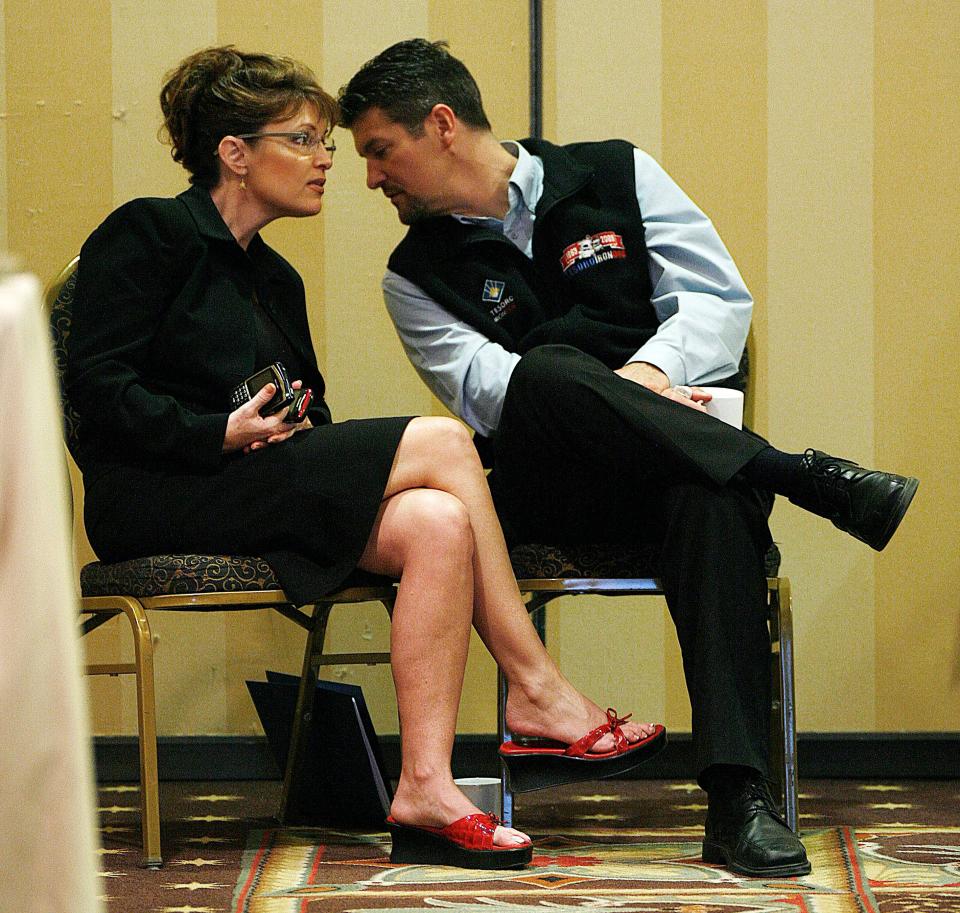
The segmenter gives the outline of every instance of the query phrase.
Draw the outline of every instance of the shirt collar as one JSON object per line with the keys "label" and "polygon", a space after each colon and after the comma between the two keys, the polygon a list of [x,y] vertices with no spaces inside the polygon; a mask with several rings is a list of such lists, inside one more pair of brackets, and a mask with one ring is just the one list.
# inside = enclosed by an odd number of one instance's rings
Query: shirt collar
{"label": "shirt collar", "polygon": [[[201,235],[217,240],[229,243],[240,249],[231,231],[224,221],[207,188],[195,184],[177,197],[185,204],[196,224]],[[257,232],[251,240],[246,251],[247,256],[260,267],[272,272],[279,272],[268,253],[269,249]]]}
{"label": "shirt collar", "polygon": [[517,142],[509,141],[502,144],[510,153],[516,156],[517,162],[509,180],[510,204],[511,211],[523,206],[532,214],[535,210],[536,206],[542,196],[544,171],[542,159],[531,154]]}
{"label": "shirt collar", "polygon": [[476,217],[453,214],[453,218],[464,224],[500,226],[516,219],[520,211],[524,209],[533,214],[543,192],[544,169],[542,160],[537,156],[532,155],[519,143],[512,141],[506,141],[500,144],[518,159],[509,179],[508,190],[509,209],[504,220],[488,217]]}

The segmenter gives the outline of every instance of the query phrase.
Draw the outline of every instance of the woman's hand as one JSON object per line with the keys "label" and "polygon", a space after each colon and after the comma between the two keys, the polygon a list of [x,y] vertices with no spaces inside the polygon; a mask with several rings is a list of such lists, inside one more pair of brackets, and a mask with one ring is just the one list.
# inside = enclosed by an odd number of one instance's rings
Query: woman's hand
{"label": "woman's hand", "polygon": [[[228,453],[240,450],[246,453],[286,440],[297,431],[309,427],[309,423],[293,424],[284,421],[285,410],[266,417],[260,416],[259,411],[274,395],[277,388],[271,383],[265,386],[250,400],[229,415],[222,451]],[[299,389],[303,383],[298,380],[291,385],[295,389]]]}

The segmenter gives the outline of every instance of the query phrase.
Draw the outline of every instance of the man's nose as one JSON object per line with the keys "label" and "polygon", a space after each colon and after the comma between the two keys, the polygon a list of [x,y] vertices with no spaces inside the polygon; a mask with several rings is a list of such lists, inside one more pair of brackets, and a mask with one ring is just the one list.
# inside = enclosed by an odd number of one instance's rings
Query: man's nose
{"label": "man's nose", "polygon": [[376,189],[381,186],[384,180],[384,176],[382,171],[375,163],[368,158],[366,162],[367,168],[367,185],[369,189]]}

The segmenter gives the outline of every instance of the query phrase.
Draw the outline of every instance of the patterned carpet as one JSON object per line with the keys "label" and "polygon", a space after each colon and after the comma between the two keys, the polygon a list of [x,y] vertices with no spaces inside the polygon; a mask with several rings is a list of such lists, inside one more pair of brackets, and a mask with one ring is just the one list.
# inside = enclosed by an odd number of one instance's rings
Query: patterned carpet
{"label": "patterned carpet", "polygon": [[960,782],[866,782],[817,780],[802,783],[801,810],[803,837],[814,868],[809,877],[773,881],[739,878],[699,859],[705,796],[694,784],[658,781],[611,781],[526,796],[517,804],[517,822],[535,837],[534,863],[524,871],[495,873],[422,866],[391,866],[385,833],[276,827],[271,818],[278,799],[278,783],[162,783],[164,869],[153,872],[140,869],[136,786],[104,786],[100,790],[103,846],[103,877],[108,913],[325,913],[372,910],[402,913],[436,909],[466,913],[534,913],[568,909],[679,913],[816,913],[936,911],[960,912]]}

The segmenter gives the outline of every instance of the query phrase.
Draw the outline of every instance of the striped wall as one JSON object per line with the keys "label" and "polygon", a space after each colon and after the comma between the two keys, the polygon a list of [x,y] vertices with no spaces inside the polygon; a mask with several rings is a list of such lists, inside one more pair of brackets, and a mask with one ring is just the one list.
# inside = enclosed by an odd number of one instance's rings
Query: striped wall
{"label": "striped wall", "polygon": [[[921,492],[899,536],[880,556],[789,505],[778,505],[772,521],[796,595],[800,726],[807,731],[954,730],[960,728],[960,601],[952,584],[960,572],[956,429],[960,424],[960,323],[958,257],[960,5],[951,0],[642,0],[611,6],[544,0],[544,133],[562,141],[621,135],[652,152],[715,222],[756,296],[756,427],[787,450],[815,446],[922,477]],[[503,138],[525,133],[527,119],[527,0],[312,0],[168,0],[0,1],[0,242],[43,278],[53,274],[111,208],[135,195],[176,193],[185,179],[157,138],[157,94],[163,73],[196,47],[222,42],[299,56],[333,92],[371,55],[404,36],[447,38],[479,79],[495,129]],[[305,276],[314,335],[336,417],[442,412],[407,366],[380,303],[379,282],[385,258],[402,233],[389,206],[364,188],[364,169],[343,132],[322,217],[272,225],[266,234]],[[154,616],[162,734],[257,732],[243,682],[268,668],[298,670],[299,632],[280,617],[242,613],[232,616]],[[548,646],[572,678],[599,702],[686,730],[690,717],[675,640],[665,606],[653,600],[582,601],[550,611]],[[475,642],[460,717],[461,732],[494,729],[494,665]],[[382,609],[372,605],[334,615],[332,636],[337,650],[385,649],[390,639]],[[98,680],[91,685],[98,732],[132,731],[134,699],[127,682]],[[397,730],[389,669],[339,668],[331,676],[363,684],[380,730]],[[102,662],[125,653],[124,637],[109,627],[90,638],[90,653]]]}

